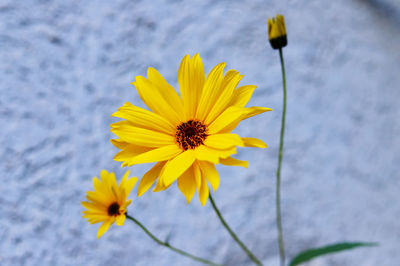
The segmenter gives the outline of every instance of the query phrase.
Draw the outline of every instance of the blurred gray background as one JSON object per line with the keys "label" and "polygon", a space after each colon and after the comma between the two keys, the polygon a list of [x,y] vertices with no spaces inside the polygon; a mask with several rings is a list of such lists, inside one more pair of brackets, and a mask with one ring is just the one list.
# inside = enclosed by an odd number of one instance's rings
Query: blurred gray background
{"label": "blurred gray background", "polygon": [[[278,265],[275,223],[274,193],[282,102],[281,78],[278,52],[270,48],[267,37],[266,18],[279,12],[285,15],[289,42],[284,51],[287,68],[288,100],[286,140],[283,167],[282,202],[284,235],[289,258],[305,249],[339,241],[372,241],[381,243],[379,247],[355,250],[315,260],[306,265],[319,266],[337,265],[390,266],[400,265],[400,181],[399,177],[400,151],[400,4],[399,0],[231,1],[29,1],[0,0],[0,206],[0,265],[201,265],[159,246],[128,220],[122,228],[114,226],[99,240],[95,239],[98,225],[92,226],[81,218],[81,204],[87,190],[92,190],[92,180],[103,168],[116,172],[119,179],[125,170],[112,159],[117,150],[110,144],[110,115],[126,101],[143,106],[131,82],[139,75],[145,75],[148,67],[156,67],[170,83],[177,88],[177,69],[184,54],[200,53],[207,73],[215,64],[226,61],[228,69],[238,69],[245,77],[240,84],[254,84],[258,87],[249,105],[272,107],[274,111],[246,120],[235,131],[242,135],[261,138],[270,145],[268,149],[240,149],[237,158],[250,160],[250,169],[219,167],[221,185],[214,197],[227,221],[243,240],[266,265]],[[226,265],[252,265],[220,224],[209,202],[202,208],[196,194],[190,206],[174,184],[170,190],[158,193],[149,192],[136,199],[136,186],[132,194],[133,201],[128,211],[163,239],[171,233],[171,243],[188,251]],[[131,167],[133,174],[140,177],[151,165]]]}

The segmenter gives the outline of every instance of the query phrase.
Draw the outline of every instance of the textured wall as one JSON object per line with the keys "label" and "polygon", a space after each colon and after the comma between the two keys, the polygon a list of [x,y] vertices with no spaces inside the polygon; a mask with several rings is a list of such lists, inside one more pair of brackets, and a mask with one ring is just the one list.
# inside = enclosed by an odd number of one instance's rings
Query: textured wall
{"label": "textured wall", "polygon": [[[96,239],[97,226],[91,226],[81,218],[81,206],[86,190],[92,189],[91,179],[104,168],[120,175],[125,171],[112,158],[117,151],[108,140],[113,136],[109,131],[110,115],[127,100],[143,107],[131,82],[138,75],[145,75],[148,66],[156,67],[172,85],[177,86],[176,76],[181,57],[200,52],[207,72],[217,63],[225,61],[229,67],[246,74],[241,84],[259,85],[250,104],[271,107],[273,111],[245,121],[236,131],[243,136],[260,137],[270,145],[268,149],[240,149],[237,158],[250,160],[250,169],[219,167],[222,183],[214,197],[226,219],[249,247],[268,265],[277,265],[277,251],[274,217],[274,182],[279,140],[281,105],[281,80],[278,53],[270,48],[267,42],[266,18],[280,11],[286,16],[289,45],[284,51],[287,66],[288,100],[286,145],[283,169],[283,222],[288,255],[292,256],[303,249],[342,240],[376,241],[382,243],[378,248],[362,249],[316,260],[308,265],[389,266],[400,265],[399,243],[400,235],[399,215],[400,111],[400,5],[397,0],[279,1],[126,1],[24,1],[0,0],[0,179],[0,265],[198,265],[193,262],[158,246],[128,220],[123,227],[112,227],[100,240]],[[183,196],[174,185],[167,192],[149,193],[134,199],[128,211],[163,239],[171,232],[171,243],[194,253],[228,265],[250,265],[249,261],[219,223],[208,202],[203,208],[196,197],[188,206]],[[149,164],[131,168],[135,175],[142,176]]]}

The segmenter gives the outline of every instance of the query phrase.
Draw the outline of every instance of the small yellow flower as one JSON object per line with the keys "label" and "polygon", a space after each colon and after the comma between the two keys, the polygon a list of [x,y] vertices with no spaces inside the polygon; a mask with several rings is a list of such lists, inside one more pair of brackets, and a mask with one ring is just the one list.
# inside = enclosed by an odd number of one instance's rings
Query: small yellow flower
{"label": "small yellow flower", "polygon": [[158,162],[141,178],[137,193],[139,197],[157,181],[153,191],[160,191],[166,189],[176,180],[178,187],[189,203],[197,189],[202,206],[206,203],[209,193],[208,182],[216,192],[220,181],[215,165],[220,163],[226,165],[248,167],[248,162],[235,159],[231,157],[236,151],[236,146],[266,148],[267,146],[263,141],[253,138],[243,138],[231,132],[241,121],[273,109],[261,107],[245,107],[251,96],[256,86],[248,85],[236,88],[243,76],[238,71],[230,70],[223,75],[225,63],[220,63],[212,69],[206,79],[201,58],[198,53],[191,58],[188,54],[182,60],[178,73],[178,79],[181,95],[179,96],[173,87],[168,84],[158,71],[153,68],[148,69],[147,78],[140,76],[136,77],[136,81],[132,83],[136,88],[140,97],[151,111],[137,107],[127,102],[112,115],[126,120],[111,124],[112,132],[120,138],[111,140],[116,147],[122,150],[113,159],[123,162],[122,166],[131,166],[137,164]]}
{"label": "small yellow flower", "polygon": [[287,39],[286,32],[285,23],[283,15],[276,15],[278,16],[272,18],[272,19],[268,18],[267,22],[268,26],[268,33],[269,39],[271,46],[275,49],[279,49],[286,46],[287,44]]}
{"label": "small yellow flower", "polygon": [[84,214],[83,218],[87,218],[89,223],[93,224],[103,222],[103,223],[98,230],[97,234],[97,238],[100,238],[115,221],[118,226],[123,226],[126,217],[127,207],[131,202],[131,200],[127,200],[128,195],[138,180],[139,179],[135,177],[127,179],[130,171],[126,171],[118,187],[114,172],[109,173],[105,170],[102,170],[100,174],[100,181],[95,176],[93,179],[93,183],[95,191],[87,191],[86,197],[90,202],[80,202],[87,210],[81,212]]}

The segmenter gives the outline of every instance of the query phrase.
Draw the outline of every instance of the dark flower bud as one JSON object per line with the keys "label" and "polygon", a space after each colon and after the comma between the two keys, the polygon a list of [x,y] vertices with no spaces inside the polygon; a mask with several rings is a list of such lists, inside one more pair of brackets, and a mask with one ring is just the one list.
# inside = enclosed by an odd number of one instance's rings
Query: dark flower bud
{"label": "dark flower bud", "polygon": [[267,22],[268,26],[268,35],[270,43],[273,49],[279,49],[286,46],[287,44],[287,39],[286,32],[285,23],[283,15],[277,15],[277,16],[272,18],[272,19],[268,18]]}

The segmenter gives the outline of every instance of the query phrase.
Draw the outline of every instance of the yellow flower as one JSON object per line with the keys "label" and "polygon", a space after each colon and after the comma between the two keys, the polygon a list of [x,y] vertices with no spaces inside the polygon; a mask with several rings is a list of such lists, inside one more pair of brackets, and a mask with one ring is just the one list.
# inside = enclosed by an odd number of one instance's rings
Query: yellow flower
{"label": "yellow flower", "polygon": [[279,49],[287,45],[287,39],[286,32],[285,23],[283,15],[276,15],[278,16],[272,18],[272,19],[268,18],[267,22],[268,26],[268,33],[269,39],[271,46],[275,49]]}
{"label": "yellow flower", "polygon": [[243,76],[237,71],[229,69],[223,77],[224,63],[220,63],[212,69],[206,79],[201,58],[198,53],[191,58],[187,54],[183,59],[178,70],[178,79],[181,95],[179,96],[173,87],[168,84],[158,71],[153,68],[148,69],[147,78],[140,76],[136,77],[136,81],[132,83],[136,88],[140,97],[151,111],[137,107],[127,102],[111,116],[127,119],[111,125],[111,131],[120,138],[111,140],[116,147],[122,150],[114,156],[114,160],[123,162],[122,166],[131,166],[137,164],[158,162],[141,178],[137,193],[139,197],[157,181],[153,191],[160,191],[166,189],[176,180],[179,188],[189,203],[197,189],[202,206],[206,203],[209,193],[208,181],[215,192],[219,185],[219,176],[214,164],[248,167],[248,162],[235,159],[230,156],[236,153],[236,146],[267,148],[263,141],[253,138],[242,138],[238,135],[230,133],[241,121],[272,109],[261,107],[245,107],[251,96],[256,86],[249,85],[236,88]]}
{"label": "yellow flower", "polygon": [[118,187],[114,172],[109,173],[105,170],[102,170],[100,174],[100,181],[95,176],[93,179],[93,183],[95,191],[87,191],[86,197],[90,202],[80,202],[87,210],[81,212],[84,214],[83,218],[87,218],[89,223],[93,224],[96,223],[103,222],[97,233],[97,238],[100,238],[115,221],[118,226],[123,226],[126,217],[127,207],[131,202],[131,200],[127,200],[128,195],[138,180],[136,177],[127,179],[129,174],[129,170],[125,173]]}

